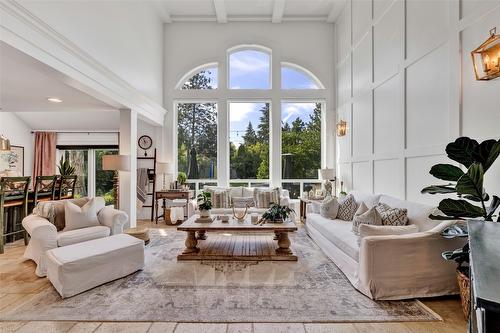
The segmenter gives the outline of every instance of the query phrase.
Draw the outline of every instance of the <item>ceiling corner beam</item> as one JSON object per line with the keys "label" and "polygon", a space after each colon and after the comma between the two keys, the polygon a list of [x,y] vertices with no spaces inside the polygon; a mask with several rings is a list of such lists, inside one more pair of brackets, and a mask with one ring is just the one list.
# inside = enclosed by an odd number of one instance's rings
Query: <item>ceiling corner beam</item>
{"label": "ceiling corner beam", "polygon": [[332,7],[328,16],[326,22],[330,23],[334,23],[335,21],[338,17],[344,7],[346,3],[346,1],[345,0],[341,2],[334,2],[332,3]]}
{"label": "ceiling corner beam", "polygon": [[283,18],[286,2],[286,0],[274,0],[274,4],[272,16],[272,23],[281,23]]}
{"label": "ceiling corner beam", "polygon": [[227,23],[227,14],[225,5],[224,0],[213,0],[214,2],[215,11],[218,24],[219,23]]}
{"label": "ceiling corner beam", "polygon": [[164,3],[156,2],[151,2],[152,6],[156,9],[160,17],[160,18],[163,22],[164,23],[172,23],[172,19],[171,16]]}

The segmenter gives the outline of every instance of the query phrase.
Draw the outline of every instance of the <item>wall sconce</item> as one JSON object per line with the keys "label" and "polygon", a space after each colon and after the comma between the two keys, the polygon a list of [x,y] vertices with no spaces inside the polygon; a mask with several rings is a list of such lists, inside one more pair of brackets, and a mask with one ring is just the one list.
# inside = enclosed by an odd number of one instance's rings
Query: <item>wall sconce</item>
{"label": "wall sconce", "polygon": [[337,123],[336,128],[337,126],[337,136],[342,137],[340,136],[345,136],[347,131],[347,122],[341,120]]}
{"label": "wall sconce", "polygon": [[477,48],[471,52],[476,80],[489,80],[500,77],[500,35],[496,35],[496,28],[490,29],[490,37]]}

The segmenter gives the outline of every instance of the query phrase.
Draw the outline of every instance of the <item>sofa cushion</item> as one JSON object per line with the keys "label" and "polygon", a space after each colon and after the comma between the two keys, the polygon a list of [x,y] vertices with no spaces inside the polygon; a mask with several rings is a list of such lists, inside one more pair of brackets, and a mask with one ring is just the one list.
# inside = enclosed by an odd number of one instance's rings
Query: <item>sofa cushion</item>
{"label": "sofa cushion", "polygon": [[270,207],[270,203],[273,203],[280,204],[280,190],[277,186],[277,188],[255,188],[254,192],[254,196],[255,202],[257,208],[268,208]]}
{"label": "sofa cushion", "polygon": [[[45,201],[39,202],[33,211],[33,214],[46,219],[50,222],[55,225],[58,231],[64,230],[66,224],[65,219],[64,202],[69,201],[80,207],[84,206],[90,199],[86,197],[81,198],[52,201]],[[104,205],[104,199],[103,201],[103,207]]]}
{"label": "sofa cushion", "polygon": [[353,195],[349,194],[339,202],[339,207],[338,211],[337,218],[346,221],[352,221],[353,218],[358,206],[355,200]]}
{"label": "sofa cushion", "polygon": [[59,247],[75,244],[91,240],[110,236],[110,228],[105,226],[96,226],[92,227],[67,231],[59,232],[57,235],[57,243]]}
{"label": "sofa cushion", "polygon": [[394,226],[386,226],[372,225],[364,224],[359,226],[359,234],[360,238],[370,236],[393,235],[400,235],[414,233],[418,232],[418,228],[416,225]]}
{"label": "sofa cushion", "polygon": [[332,220],[323,217],[319,214],[313,214],[307,214],[307,225],[310,225],[323,235],[326,238],[350,257],[354,260],[358,262],[359,254],[358,238],[351,230],[351,223],[346,223],[345,221],[337,219]]}
{"label": "sofa cushion", "polygon": [[254,195],[255,188],[251,187],[250,188],[246,187],[242,187],[242,197],[253,197]]}
{"label": "sofa cushion", "polygon": [[98,207],[98,204],[94,197],[87,202],[84,206],[80,207],[68,201],[64,202],[65,216],[66,227],[62,230],[66,231],[97,226],[99,226],[99,223],[97,215],[98,211],[105,207]]}
{"label": "sofa cushion", "polygon": [[407,209],[403,208],[391,208],[391,209],[383,211],[380,215],[382,219],[382,224],[386,226],[402,226],[406,225],[408,221],[407,214]]}
{"label": "sofa cushion", "polygon": [[252,196],[248,196],[250,197],[243,196],[245,197],[232,197],[231,199],[233,204],[235,208],[245,208],[246,206],[251,207],[255,206],[254,197]]}
{"label": "sofa cushion", "polygon": [[320,206],[320,215],[326,218],[333,219],[337,217],[339,206],[339,204],[336,198],[329,196],[327,196],[323,201]]}
{"label": "sofa cushion", "polygon": [[417,225],[420,231],[427,231],[433,228],[442,222],[442,221],[431,220],[428,216],[436,210],[436,207],[429,205],[407,201],[402,200],[386,195],[380,195],[380,202],[388,205],[395,208],[407,208],[408,224],[413,224]]}
{"label": "sofa cushion", "polygon": [[380,214],[375,207],[368,208],[364,202],[361,202],[360,206],[359,206],[353,219],[352,227],[352,231],[357,235],[359,234],[359,226],[363,224],[368,225],[382,225],[382,218]]}

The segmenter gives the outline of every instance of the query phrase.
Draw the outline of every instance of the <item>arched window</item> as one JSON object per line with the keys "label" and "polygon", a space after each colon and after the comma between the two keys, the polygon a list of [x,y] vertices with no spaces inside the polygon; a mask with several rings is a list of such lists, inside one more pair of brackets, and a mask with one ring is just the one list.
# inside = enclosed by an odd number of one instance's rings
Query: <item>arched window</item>
{"label": "arched window", "polygon": [[269,51],[262,47],[252,46],[241,46],[236,49],[229,49],[229,89],[271,89],[271,56]]}
{"label": "arched window", "polygon": [[218,83],[218,72],[217,63],[210,63],[197,67],[190,71],[185,75],[179,81],[177,85],[177,89],[186,90],[194,90],[213,89],[217,89]]}
{"label": "arched window", "polygon": [[281,89],[324,89],[324,87],[318,79],[311,73],[307,70],[300,66],[292,63],[282,62],[281,65]]}

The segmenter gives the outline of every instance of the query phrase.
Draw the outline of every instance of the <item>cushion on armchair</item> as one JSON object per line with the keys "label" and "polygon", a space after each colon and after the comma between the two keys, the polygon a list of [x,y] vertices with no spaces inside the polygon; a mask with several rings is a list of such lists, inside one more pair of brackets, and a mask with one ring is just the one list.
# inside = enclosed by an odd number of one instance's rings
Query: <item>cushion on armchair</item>
{"label": "cushion on armchair", "polygon": [[55,225],[58,231],[62,231],[65,227],[65,219],[64,202],[69,201],[76,205],[80,207],[84,206],[89,200],[86,196],[82,198],[52,201],[42,201],[37,204],[33,211],[34,215],[47,219],[51,223]]}
{"label": "cushion on armchair", "polygon": [[67,231],[98,226],[100,225],[98,219],[97,214],[102,208],[97,199],[98,198],[91,198],[84,206],[80,207],[68,201],[64,202],[65,215],[65,219],[66,225],[63,231]]}

